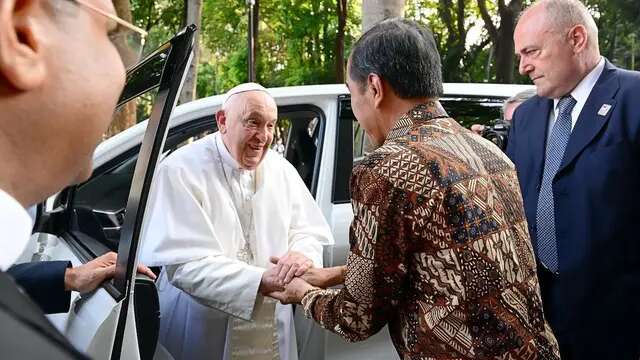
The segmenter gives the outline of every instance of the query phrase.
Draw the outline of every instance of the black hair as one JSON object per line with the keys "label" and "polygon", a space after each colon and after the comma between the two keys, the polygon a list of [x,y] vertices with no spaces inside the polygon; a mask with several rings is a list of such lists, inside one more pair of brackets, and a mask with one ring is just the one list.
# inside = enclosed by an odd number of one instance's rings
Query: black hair
{"label": "black hair", "polygon": [[441,96],[443,92],[441,62],[432,32],[428,28],[422,27],[412,21],[398,18],[394,18],[380,22],[364,33],[354,45],[351,55],[349,70],[349,75],[351,79],[360,84],[362,88],[366,87],[368,75],[372,73],[376,74],[385,80],[399,97],[404,98],[428,97],[433,98]]}

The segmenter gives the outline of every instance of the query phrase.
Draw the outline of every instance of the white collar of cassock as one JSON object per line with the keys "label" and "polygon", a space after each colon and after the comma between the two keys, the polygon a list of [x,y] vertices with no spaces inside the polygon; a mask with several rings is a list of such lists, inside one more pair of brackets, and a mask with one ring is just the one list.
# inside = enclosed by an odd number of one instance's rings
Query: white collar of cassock
{"label": "white collar of cassock", "polygon": [[235,171],[246,171],[241,168],[240,164],[235,160],[225,145],[220,132],[217,132],[215,138],[216,146],[225,165],[226,165]]}

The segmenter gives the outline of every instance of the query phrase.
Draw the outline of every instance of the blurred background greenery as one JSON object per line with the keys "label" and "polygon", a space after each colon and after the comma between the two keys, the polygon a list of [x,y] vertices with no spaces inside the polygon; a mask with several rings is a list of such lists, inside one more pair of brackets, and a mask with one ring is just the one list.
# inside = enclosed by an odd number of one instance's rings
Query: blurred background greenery
{"label": "blurred background greenery", "polygon": [[[518,75],[512,40],[514,26],[519,14],[531,1],[527,0],[271,0],[254,0],[255,46],[255,70],[257,82],[270,87],[344,82],[344,66],[352,44],[367,27],[384,17],[403,16],[429,26],[434,33],[443,61],[444,80],[448,82],[473,82],[528,83],[528,79]],[[171,37],[187,23],[196,23],[200,28],[197,54],[180,99],[182,102],[221,93],[248,79],[247,35],[249,26],[247,0],[113,0],[118,15],[133,22],[150,33],[144,49],[152,50]],[[640,36],[640,0],[585,0],[599,26],[600,47],[603,55],[620,67],[637,70]]]}

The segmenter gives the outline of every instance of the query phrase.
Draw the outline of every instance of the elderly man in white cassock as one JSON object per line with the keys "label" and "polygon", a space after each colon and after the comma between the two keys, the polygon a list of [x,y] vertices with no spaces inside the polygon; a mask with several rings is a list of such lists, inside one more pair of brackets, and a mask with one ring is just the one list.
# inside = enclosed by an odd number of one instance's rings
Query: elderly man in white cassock
{"label": "elderly man in white cassock", "polygon": [[310,267],[322,267],[322,246],[333,244],[331,231],[296,169],[270,148],[277,118],[277,105],[264,87],[254,83],[238,85],[226,94],[221,110],[216,115],[219,131],[177,150],[159,165],[150,196],[148,221],[144,228],[141,260],[151,265],[163,267],[158,283],[161,314],[160,341],[175,359],[297,359],[296,340],[291,306],[278,304],[275,300],[262,296],[279,290],[295,276],[302,276]]}

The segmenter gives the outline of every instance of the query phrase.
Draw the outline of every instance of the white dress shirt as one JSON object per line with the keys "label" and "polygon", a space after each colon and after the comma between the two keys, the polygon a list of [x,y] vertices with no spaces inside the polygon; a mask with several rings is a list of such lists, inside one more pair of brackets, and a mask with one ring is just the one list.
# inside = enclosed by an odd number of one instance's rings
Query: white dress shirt
{"label": "white dress shirt", "polygon": [[[605,60],[602,56],[599,62],[589,74],[582,79],[578,85],[574,88],[570,94],[576,101],[576,105],[574,106],[571,114],[572,120],[572,125],[571,130],[573,131],[578,120],[580,114],[591,92],[604,69]],[[554,99],[554,106],[551,112],[550,111],[547,133],[547,138],[549,137],[559,113],[557,109],[560,99]]]}
{"label": "white dress shirt", "polygon": [[0,244],[0,270],[5,271],[18,259],[26,247],[29,241],[33,224],[30,216],[20,203],[7,193],[0,189],[0,228],[2,232],[2,241]]}

